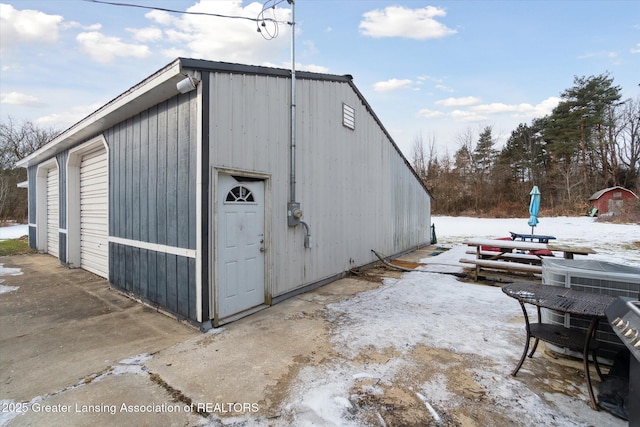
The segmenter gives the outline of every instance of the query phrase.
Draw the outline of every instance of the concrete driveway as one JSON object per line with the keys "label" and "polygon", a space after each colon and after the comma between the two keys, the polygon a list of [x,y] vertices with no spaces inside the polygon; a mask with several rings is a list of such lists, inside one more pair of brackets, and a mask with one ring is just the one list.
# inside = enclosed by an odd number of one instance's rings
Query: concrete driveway
{"label": "concrete driveway", "polygon": [[205,334],[126,297],[110,288],[106,280],[80,269],[67,269],[59,265],[58,260],[48,255],[27,255],[0,258],[5,268],[18,268],[23,274],[3,277],[5,285],[19,288],[0,295],[0,344],[2,351],[0,362],[0,425],[76,426],[93,425],[202,425],[231,417],[255,413],[263,419],[277,415],[270,412],[286,395],[289,382],[304,365],[312,361],[313,355],[326,353],[328,328],[319,311],[327,304],[380,285],[374,281],[344,279],[309,293],[295,297],[225,327],[225,334],[213,330]]}
{"label": "concrete driveway", "polygon": [[[202,335],[194,329],[123,296],[109,287],[106,280],[80,269],[69,270],[60,266],[58,260],[48,255],[26,255],[0,258],[0,264],[21,269],[21,275],[3,277],[5,285],[19,288],[0,295],[0,398],[2,402],[0,420],[5,422],[22,409],[25,413],[12,419],[10,425],[57,425],[63,421],[67,425],[110,424],[116,421],[116,416],[104,411],[89,411],[97,405],[107,405],[111,402],[129,402],[141,405],[147,402],[173,402],[172,398],[162,386],[149,380],[148,376],[122,375],[143,368],[136,356],[142,354],[154,354],[179,342]],[[134,424],[160,425],[170,417],[170,424],[185,425],[200,418],[191,413],[171,414],[159,413],[135,414],[129,419]],[[73,417],[58,411],[73,412]],[[94,405],[83,410],[82,405]]]}

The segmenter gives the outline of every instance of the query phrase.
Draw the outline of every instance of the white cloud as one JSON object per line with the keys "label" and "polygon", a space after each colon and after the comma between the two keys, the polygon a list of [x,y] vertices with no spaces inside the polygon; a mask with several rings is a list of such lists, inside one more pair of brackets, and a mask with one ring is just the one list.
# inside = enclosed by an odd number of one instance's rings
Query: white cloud
{"label": "white cloud", "polygon": [[450,92],[448,93],[454,92],[454,89],[448,86],[444,85],[444,81],[442,78],[438,78],[426,75],[423,75],[418,77],[418,81],[420,85],[421,84],[425,82],[430,82],[435,83],[434,88],[444,92]]}
{"label": "white cloud", "polygon": [[434,87],[442,91],[447,92],[454,92],[454,89],[445,85],[441,84],[438,84]]}
{"label": "white cloud", "polygon": [[434,18],[446,16],[446,13],[444,9],[431,6],[417,9],[411,9],[400,6],[389,6],[382,10],[378,9],[365,13],[359,27],[362,34],[376,38],[387,37],[401,37],[422,40],[440,38],[457,33],[438,21]]}
{"label": "white cloud", "polygon": [[420,81],[429,81],[437,83],[443,83],[443,79],[434,77],[427,75],[422,75],[418,77],[419,82]]}
{"label": "white cloud", "polygon": [[322,73],[324,74],[329,73],[329,69],[327,67],[319,65],[313,64],[302,64],[296,63],[296,69],[301,70],[318,73]]}
{"label": "white cloud", "polygon": [[474,106],[471,109],[474,111],[483,113],[488,114],[492,114],[510,112],[521,111],[527,109],[534,108],[529,104],[524,103],[522,104],[514,104],[510,105],[502,103],[489,103],[491,104],[486,104]]}
{"label": "white cloud", "polygon": [[96,104],[94,104],[75,107],[68,111],[52,114],[35,119],[36,124],[44,126],[53,126],[57,128],[67,128],[83,119],[103,105],[96,102]]}
{"label": "white cloud", "polygon": [[303,55],[313,55],[318,53],[318,50],[314,42],[310,40],[306,40],[301,42],[304,47]]}
{"label": "white cloud", "polygon": [[147,27],[145,28],[136,29],[134,28],[127,28],[127,31],[133,34],[134,38],[138,41],[143,42],[150,42],[162,40],[163,36],[162,30],[156,27]]}
{"label": "white cloud", "polygon": [[598,52],[589,52],[582,55],[578,56],[578,59],[603,58],[605,58],[614,59],[618,57],[618,53],[614,51],[600,51]]}
{"label": "white cloud", "polygon": [[[325,73],[325,74],[329,72],[328,68],[324,66],[313,64],[304,64],[296,62],[296,71],[304,71],[318,73]],[[278,64],[269,62],[265,62],[261,64],[261,66],[273,68],[291,69],[291,62],[286,62]]]}
{"label": "white cloud", "polygon": [[535,105],[527,103],[514,104],[494,103],[473,106],[469,109],[476,113],[489,114],[514,113],[514,117],[542,117],[551,113],[553,109],[560,102],[560,98],[554,97],[550,97]]}
{"label": "white cloud", "polygon": [[83,25],[80,23],[76,21],[71,21],[69,22],[63,23],[61,27],[64,29],[79,28],[85,31],[97,31],[101,29],[102,28],[102,24],[98,23],[90,25]]}
{"label": "white cloud", "polygon": [[34,96],[18,92],[9,92],[11,93],[3,94],[0,98],[0,103],[5,104],[17,106],[34,107],[40,107],[44,106],[44,103]]}
{"label": "white cloud", "polygon": [[126,57],[145,58],[151,55],[149,48],[145,45],[124,43],[118,37],[110,37],[98,32],[87,32],[78,34],[76,39],[80,44],[85,52],[86,52],[96,61],[102,63],[108,63],[117,57]]}
{"label": "white cloud", "polygon": [[444,107],[458,107],[447,113],[437,110],[423,109],[418,112],[417,117],[431,119],[445,116],[458,122],[470,123],[481,122],[489,120],[506,120],[510,123],[514,119],[527,121],[550,114],[560,101],[559,97],[550,97],[535,105],[527,103],[511,104],[507,104],[498,102],[485,104],[478,104],[481,98],[473,97],[463,97],[459,98],[449,98],[438,101],[434,104]]}
{"label": "white cloud", "polygon": [[455,110],[450,113],[451,117],[458,121],[467,122],[474,122],[483,121],[487,119],[487,117],[483,116],[471,111]]}
{"label": "white cloud", "polygon": [[401,89],[406,89],[411,85],[412,81],[408,79],[396,79],[394,78],[389,80],[375,83],[374,86],[374,91],[379,92],[386,92],[393,91]]}
{"label": "white cloud", "polygon": [[160,52],[166,57],[169,58],[174,59],[178,57],[187,57],[189,56],[186,50],[178,48],[167,48],[169,49],[164,49]]}
{"label": "white cloud", "polygon": [[637,43],[634,47],[630,49],[630,52],[634,54],[636,54],[640,53],[640,43]]}
{"label": "white cloud", "polygon": [[170,13],[162,11],[154,10],[145,14],[145,17],[150,20],[162,25],[171,25],[174,19]]}
{"label": "white cloud", "polygon": [[[278,25],[278,37],[270,40],[265,40],[268,31],[275,31],[273,24],[267,23],[262,33],[257,32],[258,25],[250,20],[221,18],[209,16],[191,15],[172,16],[164,12],[154,11],[144,15],[157,24],[164,26],[164,34],[168,41],[177,45],[164,53],[175,52],[175,48],[182,52],[186,52],[186,56],[211,60],[256,64],[263,65],[268,62],[277,62],[280,57],[289,59],[290,33],[290,26],[283,22]],[[252,18],[257,18],[263,7],[261,2],[253,2],[243,7],[241,1],[200,1],[186,11]],[[290,9],[277,7],[269,10],[269,17],[274,17],[279,21],[286,21],[290,19]]]}
{"label": "white cloud", "polygon": [[427,118],[435,118],[443,116],[444,114],[443,112],[435,110],[423,109],[419,110],[419,111],[417,115],[418,117]]}
{"label": "white cloud", "polygon": [[561,98],[557,97],[549,97],[534,106],[534,108],[531,112],[532,117],[542,117],[546,115],[551,114],[554,108],[561,102]]}
{"label": "white cloud", "polygon": [[448,107],[458,107],[469,106],[480,103],[481,99],[480,98],[471,96],[466,96],[468,97],[450,98],[444,99],[436,101],[435,104],[439,106]]}
{"label": "white cloud", "polygon": [[39,11],[26,9],[22,10],[18,10],[8,4],[0,4],[0,45],[3,49],[21,43],[53,43],[58,40],[60,24],[63,22],[63,17],[59,15],[49,15]]}

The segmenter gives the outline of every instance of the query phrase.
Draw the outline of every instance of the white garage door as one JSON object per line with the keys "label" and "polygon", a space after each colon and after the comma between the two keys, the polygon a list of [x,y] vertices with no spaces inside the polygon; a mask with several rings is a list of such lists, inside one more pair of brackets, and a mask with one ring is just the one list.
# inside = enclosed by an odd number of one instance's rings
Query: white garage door
{"label": "white garage door", "polygon": [[108,175],[106,150],[102,148],[100,150],[84,155],[80,165],[80,255],[81,267],[103,277],[108,277]]}
{"label": "white garage door", "polygon": [[54,167],[55,168],[48,169],[47,176],[47,252],[54,256],[59,257],[59,189],[58,185],[59,181],[58,176],[58,169]]}

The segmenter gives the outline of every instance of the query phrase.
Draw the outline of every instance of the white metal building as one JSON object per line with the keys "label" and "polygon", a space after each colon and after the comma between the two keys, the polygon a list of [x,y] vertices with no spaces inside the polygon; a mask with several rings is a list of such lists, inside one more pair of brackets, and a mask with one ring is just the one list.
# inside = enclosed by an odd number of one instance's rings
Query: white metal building
{"label": "white metal building", "polygon": [[[343,277],[349,269],[376,261],[371,249],[389,255],[403,253],[430,241],[430,195],[350,77],[297,71],[294,87],[289,70],[179,58],[62,133],[53,141],[19,163],[28,170],[30,245],[57,257],[67,266],[83,268],[109,279],[113,286],[204,328],[225,323],[303,291]],[[295,105],[292,109],[291,94],[295,87]]]}

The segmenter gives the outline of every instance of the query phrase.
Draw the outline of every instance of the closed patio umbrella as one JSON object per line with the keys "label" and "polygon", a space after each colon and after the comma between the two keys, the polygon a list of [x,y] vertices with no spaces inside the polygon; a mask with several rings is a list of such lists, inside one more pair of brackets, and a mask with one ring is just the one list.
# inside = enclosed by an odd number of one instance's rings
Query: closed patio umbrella
{"label": "closed patio umbrella", "polygon": [[534,235],[534,228],[538,223],[538,217],[540,205],[541,194],[537,186],[534,186],[530,192],[531,198],[529,209],[530,217],[528,223],[532,228],[531,234]]}

